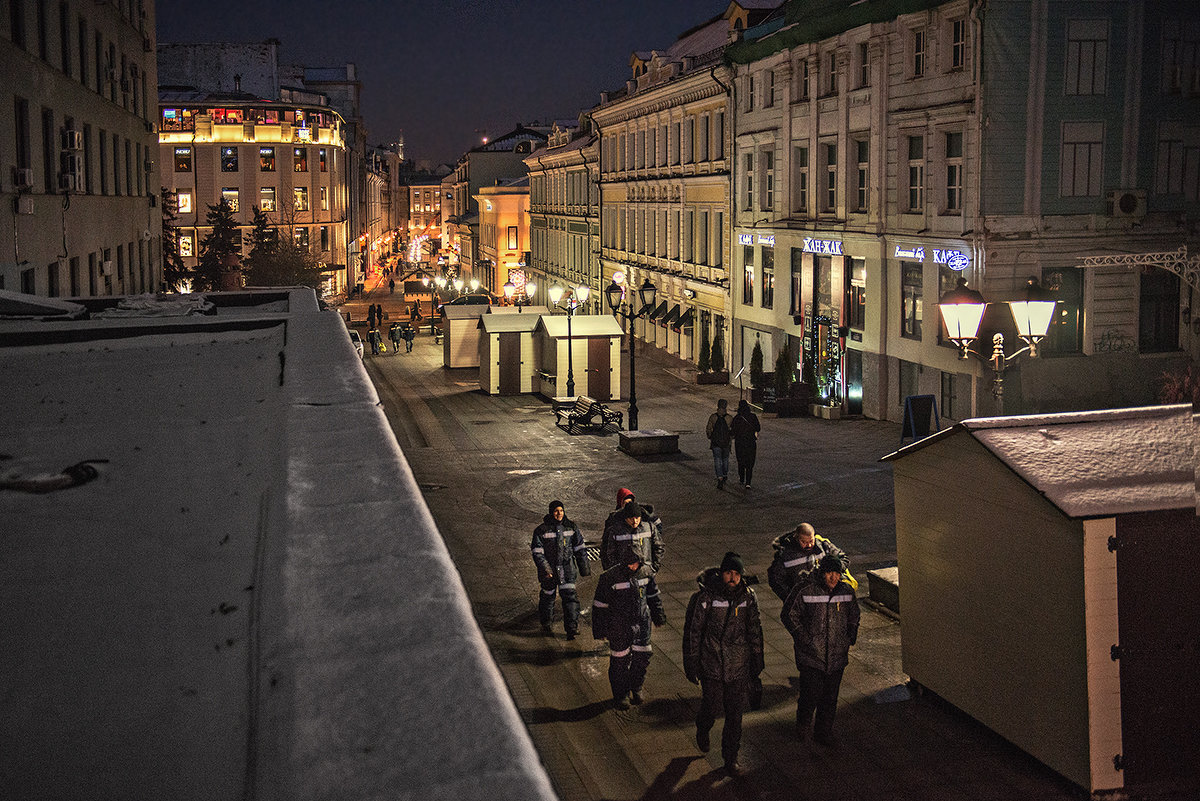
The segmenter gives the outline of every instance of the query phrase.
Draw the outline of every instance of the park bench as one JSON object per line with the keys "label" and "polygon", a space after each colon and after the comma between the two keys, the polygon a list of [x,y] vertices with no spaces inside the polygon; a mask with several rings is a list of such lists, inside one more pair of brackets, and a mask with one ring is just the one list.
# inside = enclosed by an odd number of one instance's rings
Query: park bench
{"label": "park bench", "polygon": [[555,410],[557,420],[556,425],[564,428],[570,434],[576,426],[586,430],[596,428],[602,429],[608,425],[615,423],[618,429],[622,426],[623,413],[612,410],[603,404],[587,396],[578,396],[572,405],[562,407]]}

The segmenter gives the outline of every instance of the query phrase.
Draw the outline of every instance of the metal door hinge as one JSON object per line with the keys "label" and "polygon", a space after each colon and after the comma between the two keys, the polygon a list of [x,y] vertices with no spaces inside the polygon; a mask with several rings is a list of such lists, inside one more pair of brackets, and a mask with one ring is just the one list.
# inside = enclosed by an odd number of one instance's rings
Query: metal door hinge
{"label": "metal door hinge", "polygon": [[1120,540],[1115,536],[1110,536],[1107,541],[1107,547],[1110,552],[1116,552],[1120,546]]}
{"label": "metal door hinge", "polygon": [[1113,661],[1117,661],[1121,658],[1122,654],[1121,646],[1115,644],[1110,647],[1110,656]]}

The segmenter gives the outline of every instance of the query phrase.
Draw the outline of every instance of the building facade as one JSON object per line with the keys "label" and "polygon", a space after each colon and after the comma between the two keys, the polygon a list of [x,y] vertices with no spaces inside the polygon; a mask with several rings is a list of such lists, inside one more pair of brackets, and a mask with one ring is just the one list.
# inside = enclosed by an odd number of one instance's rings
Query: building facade
{"label": "building facade", "polygon": [[1016,3],[913,2],[878,9],[832,1],[818,27],[805,21],[812,8],[790,2],[779,19],[753,30],[727,52],[735,73],[734,236],[734,351],[745,363],[756,341],[769,361],[784,349],[822,402],[873,417],[900,420],[904,397],[934,394],[945,417],[957,419],[993,412],[990,371],[977,361],[963,362],[941,331],[936,302],[962,278],[990,300],[1018,299],[1032,276],[1060,302],[1040,360],[1019,359],[1007,382],[1006,411],[1104,407],[1154,402],[1155,377],[1196,351],[1196,333],[1189,328],[1191,286],[1196,286],[1196,160],[1197,104],[1182,4],[1108,3],[1087,7],[1061,2]]}
{"label": "building facade", "polygon": [[442,203],[441,180],[432,176],[424,177],[412,176],[407,180],[408,208],[408,217],[405,227],[405,239],[408,249],[407,260],[414,263],[427,263],[436,259],[442,236],[441,229]]}
{"label": "building facade", "polygon": [[154,132],[156,79],[154,3],[148,0],[125,0],[117,3],[13,3],[0,21],[0,74],[6,76],[0,98],[6,121],[0,139],[0,196],[10,221],[0,228],[0,289],[52,297],[78,297],[149,292],[160,289],[162,210],[159,203],[160,169]]}
{"label": "building facade", "polygon": [[530,210],[530,186],[528,177],[522,177],[499,185],[481,187],[475,199],[479,209],[478,256],[474,277],[495,294],[503,295],[503,286],[510,280],[523,288],[525,278],[522,266],[529,248],[530,236],[529,214]]}
{"label": "building facade", "polygon": [[601,284],[601,272],[596,254],[599,249],[599,201],[598,140],[591,128],[591,121],[586,116],[578,123],[556,123],[546,145],[525,159],[530,181],[530,258],[522,278],[534,281],[536,289],[530,297],[534,302],[549,305],[545,292],[555,283],[564,287],[588,286],[591,292],[585,307],[592,311],[601,311],[604,304],[602,293],[607,284]]}
{"label": "building facade", "polygon": [[648,279],[658,288],[658,308],[634,324],[639,337],[689,361],[697,361],[702,343],[720,337],[728,344],[730,189],[733,73],[723,62],[723,52],[735,34],[768,14],[767,4],[734,3],[722,14],[692,29],[665,50],[635,53],[631,58],[632,76],[622,91],[602,94],[601,104],[590,112],[599,140],[600,288],[617,279],[634,288]]}

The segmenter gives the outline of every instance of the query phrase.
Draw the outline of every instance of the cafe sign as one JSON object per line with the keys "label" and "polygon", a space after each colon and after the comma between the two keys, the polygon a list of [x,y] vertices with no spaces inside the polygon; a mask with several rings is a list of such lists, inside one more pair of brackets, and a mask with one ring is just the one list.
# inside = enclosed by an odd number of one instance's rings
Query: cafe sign
{"label": "cafe sign", "polygon": [[[952,270],[959,271],[967,269],[970,265],[970,257],[957,250],[933,248],[931,252],[934,263],[949,266]],[[923,247],[903,247],[898,244],[895,248],[895,257],[915,261],[924,261],[927,250]]]}
{"label": "cafe sign", "polygon": [[806,252],[824,255],[843,255],[842,245],[841,241],[819,239],[806,237],[803,241],[803,250]]}

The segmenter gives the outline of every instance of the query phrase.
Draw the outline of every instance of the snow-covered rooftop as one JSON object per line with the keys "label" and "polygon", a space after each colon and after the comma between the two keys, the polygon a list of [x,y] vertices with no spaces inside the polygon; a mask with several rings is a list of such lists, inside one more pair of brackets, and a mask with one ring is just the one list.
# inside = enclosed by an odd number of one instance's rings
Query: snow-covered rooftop
{"label": "snow-covered rooftop", "polygon": [[1189,404],[1082,412],[971,419],[913,443],[884,458],[891,461],[955,435],[972,436],[1068,516],[1078,518],[1193,507],[1197,505],[1197,431]]}

